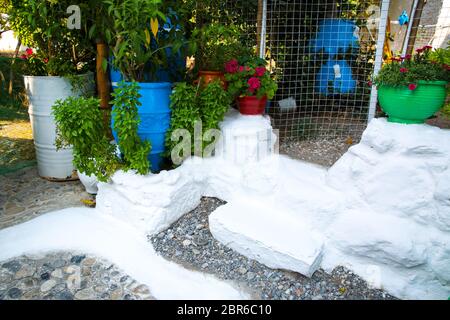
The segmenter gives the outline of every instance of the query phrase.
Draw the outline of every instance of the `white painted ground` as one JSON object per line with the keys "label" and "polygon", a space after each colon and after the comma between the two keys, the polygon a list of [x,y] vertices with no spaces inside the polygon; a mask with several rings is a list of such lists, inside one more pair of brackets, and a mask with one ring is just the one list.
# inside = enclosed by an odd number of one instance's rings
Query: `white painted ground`
{"label": "white painted ground", "polygon": [[77,251],[102,257],[119,266],[124,272],[140,282],[149,286],[152,295],[158,299],[244,299],[249,298],[245,293],[241,292],[230,284],[205,274],[187,270],[176,264],[168,261],[156,254],[151,244],[146,240],[145,236],[139,233],[133,228],[111,217],[99,214],[95,209],[83,208],[71,208],[46,214],[25,223],[5,229],[0,230],[0,261],[16,257],[25,254],[36,254],[62,250],[71,251]]}

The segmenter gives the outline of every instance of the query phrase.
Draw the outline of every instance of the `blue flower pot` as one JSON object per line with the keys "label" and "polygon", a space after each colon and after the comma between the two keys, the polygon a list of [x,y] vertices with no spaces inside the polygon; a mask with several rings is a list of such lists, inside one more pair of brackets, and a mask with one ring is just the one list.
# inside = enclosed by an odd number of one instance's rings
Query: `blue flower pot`
{"label": "blue flower pot", "polygon": [[[140,118],[140,123],[138,127],[138,135],[143,140],[150,140],[152,148],[148,158],[151,164],[151,170],[154,172],[161,170],[161,164],[163,159],[162,155],[165,150],[165,136],[170,124],[171,115],[170,104],[170,97],[172,90],[172,84],[168,82],[161,82],[157,83],[139,83],[140,88],[139,92],[141,96],[139,100],[141,104],[138,109],[138,114]],[[112,129],[115,140],[118,141],[117,133]],[[114,123],[114,117],[112,117],[112,128]],[[118,87],[113,85],[113,90]],[[114,106],[113,111],[114,114]]]}

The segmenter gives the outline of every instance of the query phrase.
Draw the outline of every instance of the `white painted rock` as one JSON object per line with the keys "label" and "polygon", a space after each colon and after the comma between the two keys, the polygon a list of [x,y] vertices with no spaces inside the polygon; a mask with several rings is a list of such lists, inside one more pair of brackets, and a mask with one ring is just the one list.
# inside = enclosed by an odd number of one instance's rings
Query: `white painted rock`
{"label": "white painted rock", "polygon": [[150,174],[146,176],[137,175],[132,172],[127,173],[119,171],[112,178],[112,183],[100,183],[97,198],[97,209],[103,213],[113,216],[130,224],[147,234],[155,234],[167,228],[184,214],[198,206],[205,187],[204,178],[194,179],[201,171],[195,170],[195,166],[191,160],[184,165],[172,171],[163,171],[158,174]]}
{"label": "white painted rock", "polygon": [[235,110],[231,109],[220,125],[222,136],[219,140],[216,146],[215,155],[226,160],[231,163],[240,164],[259,161],[273,154],[277,138],[273,131],[269,116],[256,116],[242,115]]}
{"label": "white painted rock", "polygon": [[277,208],[269,206],[261,199],[252,198],[236,200],[217,209],[209,216],[209,224],[211,232],[216,239],[225,245],[250,258],[258,261],[272,268],[292,270],[310,277],[319,267],[322,257],[323,238],[286,212],[281,211]]}
{"label": "white painted rock", "polygon": [[[325,232],[333,245],[347,261],[352,261],[352,269],[360,271],[371,265],[381,269],[381,285],[395,295],[408,298],[435,298],[444,299],[450,296],[450,201],[450,130],[444,130],[426,125],[406,125],[389,123],[384,119],[375,119],[370,123],[358,145],[352,147],[328,172],[326,179],[329,185],[348,194],[352,202],[350,210],[339,215]],[[328,266],[333,257],[329,256],[325,259]],[[335,266],[343,261],[331,262]]]}

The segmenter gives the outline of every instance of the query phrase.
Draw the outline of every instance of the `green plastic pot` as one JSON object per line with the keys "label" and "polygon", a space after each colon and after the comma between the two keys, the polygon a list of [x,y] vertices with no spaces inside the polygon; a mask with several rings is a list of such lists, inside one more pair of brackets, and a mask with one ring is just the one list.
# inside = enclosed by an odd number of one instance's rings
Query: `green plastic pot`
{"label": "green plastic pot", "polygon": [[401,86],[397,87],[385,85],[380,85],[378,89],[378,98],[382,109],[388,116],[388,121],[391,122],[409,124],[420,124],[433,115],[444,105],[447,94],[447,81],[418,81],[417,86],[415,90],[411,90],[406,86]]}

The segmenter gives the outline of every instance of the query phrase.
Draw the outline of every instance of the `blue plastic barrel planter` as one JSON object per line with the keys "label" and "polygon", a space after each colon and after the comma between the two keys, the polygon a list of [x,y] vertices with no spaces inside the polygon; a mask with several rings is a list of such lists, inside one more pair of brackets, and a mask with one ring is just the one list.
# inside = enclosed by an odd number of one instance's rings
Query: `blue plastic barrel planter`
{"label": "blue plastic barrel planter", "polygon": [[[165,136],[168,129],[169,129],[171,116],[170,103],[170,97],[172,89],[172,84],[168,82],[161,82],[157,83],[139,83],[140,87],[139,93],[142,97],[138,100],[142,103],[139,107],[138,112],[140,119],[140,123],[138,129],[138,135],[143,140],[148,140],[151,142],[152,148],[148,158],[151,164],[151,170],[154,172],[161,170],[161,164],[163,159],[162,155],[165,150]],[[118,141],[117,133],[113,129],[113,135],[116,141]],[[114,117],[112,117],[112,128],[114,123]],[[114,90],[118,86],[113,86]],[[114,105],[113,107],[113,114],[114,112]]]}
{"label": "blue plastic barrel planter", "polygon": [[345,60],[341,60],[337,61],[333,60],[329,60],[326,64],[322,66],[318,73],[316,77],[316,90],[321,93],[325,95],[338,94],[342,94],[351,93],[355,91],[356,86],[356,82],[353,78],[352,72],[351,68]]}
{"label": "blue plastic barrel planter", "polygon": [[320,22],[316,39],[313,39],[310,44],[313,52],[317,53],[323,49],[325,53],[329,55],[329,57],[334,58],[339,53],[345,53],[350,48],[359,48],[359,39],[357,33],[356,35],[357,28],[354,22],[349,20],[335,19],[325,19]]}

